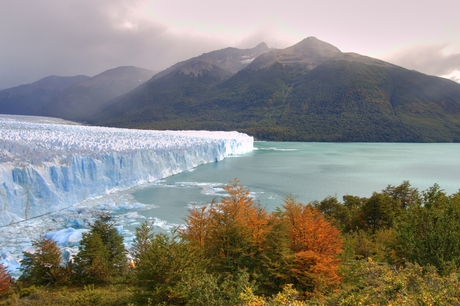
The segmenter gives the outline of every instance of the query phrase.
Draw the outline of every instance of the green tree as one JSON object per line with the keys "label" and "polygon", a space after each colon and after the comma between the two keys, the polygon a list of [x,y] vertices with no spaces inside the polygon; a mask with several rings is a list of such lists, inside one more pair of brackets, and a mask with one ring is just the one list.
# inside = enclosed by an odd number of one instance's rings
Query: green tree
{"label": "green tree", "polygon": [[100,219],[96,220],[88,232],[84,233],[79,247],[79,251],[75,259],[77,275],[83,282],[108,282],[113,276],[121,275],[127,271],[127,260],[126,256],[127,252],[123,243],[123,238],[115,227],[115,224],[106,216],[101,216]]}
{"label": "green tree", "polygon": [[423,193],[423,197],[421,203],[417,205],[412,205],[403,216],[395,225],[395,248],[398,258],[403,261],[407,261],[420,264],[424,266],[429,265],[435,266],[444,275],[458,268],[460,263],[460,194],[456,194],[448,196],[441,190],[437,184]]}
{"label": "green tree", "polygon": [[395,207],[394,203],[391,199],[387,194],[379,193],[374,192],[372,196],[364,202],[359,215],[360,222],[364,229],[370,230],[373,233],[380,229],[384,229],[392,227],[395,216],[397,212],[398,207]]}
{"label": "green tree", "polygon": [[336,197],[327,197],[320,202],[313,205],[324,215],[326,219],[332,222],[336,227],[342,231],[349,231],[352,227],[352,215],[349,207],[339,202]]}
{"label": "green tree", "polygon": [[99,234],[94,232],[86,232],[88,233],[83,233],[79,248],[79,252],[75,258],[75,263],[76,277],[80,282],[87,283],[109,282],[112,273],[109,260],[110,253]]}
{"label": "green tree", "polygon": [[173,232],[171,235],[160,233],[155,233],[150,241],[145,245],[145,249],[139,254],[139,261],[135,270],[135,274],[139,285],[147,289],[149,293],[149,297],[156,303],[164,302],[175,303],[181,302],[185,293],[179,285],[184,278],[202,278],[208,262],[203,261],[198,251],[189,247],[188,243]]}
{"label": "green tree", "polygon": [[415,204],[419,204],[421,199],[418,190],[410,185],[409,181],[405,181],[398,186],[387,185],[389,186],[381,192],[388,195],[396,202],[396,206],[402,209],[406,209]]}
{"label": "green tree", "polygon": [[19,281],[28,285],[46,285],[53,284],[57,282],[66,282],[70,274],[66,268],[61,265],[62,258],[60,250],[55,241],[47,238],[44,238],[37,241],[33,241],[32,246],[36,249],[32,252],[23,252],[23,259],[21,262],[20,270],[22,274],[19,279]]}
{"label": "green tree", "polygon": [[350,218],[349,223],[344,226],[343,232],[348,232],[353,231],[357,229],[363,229],[363,227],[360,218],[362,208],[364,204],[367,199],[361,197],[350,195],[343,195],[343,205],[347,208]]}
{"label": "green tree", "polygon": [[279,208],[275,212],[270,215],[269,221],[270,231],[267,232],[266,239],[260,262],[261,267],[259,270],[257,280],[257,291],[263,294],[272,294],[281,290],[284,286],[292,281],[291,271],[294,264],[295,254],[291,247],[291,242],[288,230],[289,226],[285,221],[283,217],[283,213]]}
{"label": "green tree", "polygon": [[130,251],[132,256],[136,262],[139,262],[141,256],[147,252],[148,248],[155,236],[152,232],[153,228],[153,223],[146,221],[141,224],[141,227],[135,229],[135,238],[132,246]]}

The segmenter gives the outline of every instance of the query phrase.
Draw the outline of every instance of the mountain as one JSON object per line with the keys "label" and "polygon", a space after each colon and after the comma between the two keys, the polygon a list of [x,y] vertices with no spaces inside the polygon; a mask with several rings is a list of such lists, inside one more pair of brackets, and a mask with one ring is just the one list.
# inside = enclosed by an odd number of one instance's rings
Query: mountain
{"label": "mountain", "polygon": [[70,86],[90,78],[89,77],[80,75],[71,77],[49,76],[30,84],[21,85],[13,88],[5,89],[0,91],[0,113],[5,114],[28,115],[36,115],[40,114],[44,106],[54,97],[61,93]]}
{"label": "mountain", "polygon": [[[119,97],[110,102],[110,106],[106,108],[101,112],[87,118],[85,122],[102,124],[108,118],[117,120],[123,118],[133,122],[127,125],[135,128],[147,122],[160,118],[167,121],[169,115],[174,117],[183,110],[198,104],[211,88],[231,78],[238,71],[247,66],[260,55],[270,50],[264,42],[251,49],[228,48],[207,53],[176,64],[165,70],[155,75],[148,81],[124,96]],[[115,123],[115,126],[124,126],[124,124]]]}
{"label": "mountain", "polygon": [[182,62],[180,62],[161,72],[155,75],[152,80],[156,80],[169,75],[180,74],[198,76],[211,71],[214,69],[220,69],[225,71],[229,74],[232,75],[249,65],[254,59],[271,50],[265,43],[262,43],[251,49],[225,48],[225,49],[209,52]]}
{"label": "mountain", "polygon": [[132,90],[148,80],[154,75],[154,71],[130,66],[124,66],[112,69],[101,73],[93,77],[82,76],[72,77],[48,77],[34,83],[0,91],[0,113],[28,115],[35,115],[56,117],[69,120],[84,121],[89,115],[99,111],[108,106],[109,101]]}
{"label": "mountain", "polygon": [[100,111],[109,105],[109,101],[130,91],[147,81],[154,75],[153,71],[141,68],[130,66],[124,66],[111,69],[83,81],[75,84],[53,98],[41,112],[48,116],[57,117],[69,120],[84,121],[89,115]]}
{"label": "mountain", "polygon": [[460,142],[460,85],[452,81],[409,70],[383,61],[354,53],[344,53],[337,48],[314,37],[308,37],[295,45],[284,49],[264,52],[234,74],[209,53],[177,64],[155,76],[146,83],[127,94],[111,101],[109,107],[87,119],[89,123],[109,126],[152,129],[183,129],[238,130],[264,140],[303,141],[443,142]]}

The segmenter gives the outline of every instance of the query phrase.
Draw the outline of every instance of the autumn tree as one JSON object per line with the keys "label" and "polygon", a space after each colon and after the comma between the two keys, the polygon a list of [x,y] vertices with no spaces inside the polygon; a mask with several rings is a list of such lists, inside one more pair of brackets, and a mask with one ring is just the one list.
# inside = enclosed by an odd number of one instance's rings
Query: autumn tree
{"label": "autumn tree", "polygon": [[186,221],[186,227],[181,233],[182,237],[190,242],[193,247],[202,251],[205,259],[209,260],[208,272],[224,275],[235,275],[245,270],[249,274],[251,281],[258,282],[258,292],[268,294],[281,290],[283,285],[290,280],[289,272],[292,264],[293,257],[285,225],[281,218],[273,214],[269,214],[260,204],[255,202],[249,191],[239,184],[239,180],[234,180],[224,187],[228,194],[222,198],[220,202],[213,201],[209,206],[192,209]]}
{"label": "autumn tree", "polygon": [[61,283],[67,280],[71,273],[61,264],[62,258],[61,251],[54,240],[46,238],[44,238],[37,241],[32,241],[32,247],[34,247],[34,251],[30,252],[27,251],[23,253],[20,270],[22,274],[19,279],[19,281],[29,285],[47,285],[59,282]]}
{"label": "autumn tree", "polygon": [[297,203],[292,197],[288,197],[283,208],[269,214],[261,206],[254,202],[248,190],[245,190],[236,179],[225,187],[228,196],[223,197],[220,203],[213,201],[210,206],[193,209],[186,221],[186,227],[180,234],[194,246],[203,251],[203,256],[210,261],[209,270],[219,273],[235,273],[243,269],[259,284],[263,293],[276,293],[285,285],[292,282],[304,292],[317,293],[325,288],[336,285],[339,281],[337,255],[341,249],[340,231],[324,218],[322,214],[310,206]]}
{"label": "autumn tree", "polygon": [[261,206],[254,202],[248,191],[236,180],[223,187],[229,195],[222,198],[220,203],[214,201],[207,207],[193,209],[186,221],[186,230],[180,232],[182,237],[191,242],[194,246],[203,250],[203,255],[208,258],[212,258],[211,267],[212,271],[233,273],[241,269],[247,269],[254,272],[260,267],[258,264],[265,245],[266,235],[270,230],[267,213]]}
{"label": "autumn tree", "polygon": [[340,260],[337,256],[342,250],[343,243],[340,236],[341,232],[328,221],[324,217],[319,211],[310,205],[306,205],[297,202],[291,197],[287,197],[283,206],[283,217],[286,223],[291,246],[291,249],[295,252],[294,263],[291,272],[296,288],[308,295],[313,294],[317,295],[330,288],[338,285],[340,278],[338,272],[338,265]]}
{"label": "autumn tree", "polygon": [[0,295],[6,292],[10,289],[11,285],[11,277],[10,273],[6,270],[5,266],[1,263],[0,264]]}

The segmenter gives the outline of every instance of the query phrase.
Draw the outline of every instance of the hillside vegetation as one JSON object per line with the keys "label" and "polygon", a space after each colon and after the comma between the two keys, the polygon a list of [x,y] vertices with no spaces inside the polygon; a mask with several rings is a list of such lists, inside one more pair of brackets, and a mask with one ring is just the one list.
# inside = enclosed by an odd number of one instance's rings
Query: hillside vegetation
{"label": "hillside vegetation", "polygon": [[194,207],[185,221],[186,225],[167,234],[153,232],[152,224],[144,223],[136,230],[136,238],[130,251],[124,248],[123,240],[108,216],[101,216],[83,237],[78,254],[71,262],[62,263],[61,252],[53,240],[42,239],[33,243],[37,251],[33,253],[25,253],[21,267],[23,274],[13,285],[6,270],[0,265],[0,303],[6,305],[267,305],[460,305],[459,263],[460,259],[460,193],[447,195],[436,185],[421,192],[404,182],[398,186],[389,186],[367,198],[347,195],[340,201],[333,197],[307,204],[299,203],[291,197],[287,197],[283,206],[272,212],[266,211],[236,179],[225,187],[228,195],[203,207]]}
{"label": "hillside vegetation", "polygon": [[[448,80],[411,71],[379,60],[352,53],[343,53],[335,47],[311,36],[293,46],[282,50],[272,50],[257,57],[245,68],[233,73],[221,65],[212,64],[199,57],[183,64],[179,63],[151,79],[142,86],[123,96],[111,101],[110,106],[88,118],[89,123],[109,126],[150,129],[185,129],[236,130],[247,133],[263,140],[290,141],[453,142],[460,142],[460,84]],[[193,65],[195,74],[189,71]]]}
{"label": "hillside vegetation", "polygon": [[161,130],[219,130],[244,132],[260,140],[285,141],[372,142],[460,142],[460,84],[446,79],[427,75],[359,54],[342,52],[336,47],[313,37],[309,37],[286,49],[270,49],[264,42],[251,49],[227,48],[206,53],[175,64],[158,73],[135,67],[120,67],[108,70],[94,77],[48,77],[33,83],[0,91],[0,113],[57,117],[92,125]]}

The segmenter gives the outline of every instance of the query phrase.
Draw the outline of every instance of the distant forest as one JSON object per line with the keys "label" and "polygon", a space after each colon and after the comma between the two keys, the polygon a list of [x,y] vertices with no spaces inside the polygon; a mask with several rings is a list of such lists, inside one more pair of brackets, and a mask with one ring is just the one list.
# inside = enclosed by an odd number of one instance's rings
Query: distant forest
{"label": "distant forest", "polygon": [[78,253],[71,261],[63,263],[61,251],[54,240],[44,239],[33,242],[36,253],[25,253],[21,266],[22,276],[13,281],[4,266],[0,265],[0,305],[270,305],[460,305],[459,269],[460,265],[460,192],[448,195],[437,185],[420,192],[406,181],[398,186],[389,186],[367,198],[347,195],[340,200],[330,196],[320,201],[304,204],[289,195],[281,207],[269,212],[236,179],[226,184],[227,195],[204,206],[191,208],[184,225],[167,234],[153,231],[154,224],[146,222],[137,228],[133,246],[127,251],[114,223],[107,214],[100,216],[83,236]]}

